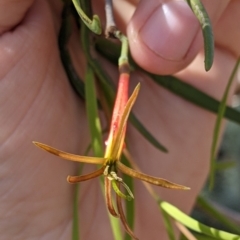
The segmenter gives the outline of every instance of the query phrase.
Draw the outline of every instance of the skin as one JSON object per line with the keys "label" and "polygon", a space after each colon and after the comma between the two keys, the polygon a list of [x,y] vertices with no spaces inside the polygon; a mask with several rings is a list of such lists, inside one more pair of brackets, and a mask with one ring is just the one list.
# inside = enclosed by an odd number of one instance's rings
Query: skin
{"label": "skin", "polygon": [[[60,60],[57,42],[62,5],[60,1],[32,0],[0,0],[0,124],[1,128],[0,141],[0,222],[1,239],[71,239],[73,187],[66,182],[67,175],[76,173],[76,164],[58,158],[38,149],[32,144],[33,140],[45,143],[65,151],[82,155],[90,141],[84,104],[76,95],[69,84]],[[183,100],[156,85],[141,74],[134,74],[131,80],[133,87],[140,81],[142,85],[140,94],[133,111],[148,128],[169,150],[169,154],[164,154],[151,147],[130,125],[127,133],[130,152],[141,169],[149,174],[169,179],[171,181],[191,187],[191,191],[178,191],[155,188],[162,198],[174,204],[185,212],[190,212],[195,200],[205,181],[208,173],[211,141],[215,119],[214,115]],[[131,52],[136,61],[146,70],[159,74],[175,74],[183,80],[220,99],[240,51],[239,46],[240,37],[238,29],[240,2],[236,0],[221,0],[203,1],[214,24],[216,47],[214,66],[209,73],[205,73],[203,63],[202,38],[199,29],[195,33],[191,33],[191,25],[181,29],[172,42],[181,49],[188,49],[180,60],[173,61],[156,53],[154,47],[145,43],[140,32],[143,23],[161,1],[152,0],[146,1],[115,1],[117,21],[122,30],[126,30],[130,43]],[[112,239],[112,234],[98,180],[82,183],[79,203],[80,211],[80,230],[82,239]],[[136,222],[134,233],[142,239],[166,239],[166,235],[160,214],[156,204],[139,181],[135,181]],[[78,43],[78,35],[75,28],[69,45],[80,76],[84,74],[85,61]],[[194,34],[194,40],[188,43],[181,41],[187,34]],[[93,11],[102,16],[101,3],[95,6]],[[92,166],[85,166],[84,173],[93,170]],[[156,22],[152,29],[159,27],[159,22]],[[117,73],[112,70],[111,74],[117,78]],[[181,27],[181,14],[178,21]],[[177,27],[171,31],[177,31]]]}

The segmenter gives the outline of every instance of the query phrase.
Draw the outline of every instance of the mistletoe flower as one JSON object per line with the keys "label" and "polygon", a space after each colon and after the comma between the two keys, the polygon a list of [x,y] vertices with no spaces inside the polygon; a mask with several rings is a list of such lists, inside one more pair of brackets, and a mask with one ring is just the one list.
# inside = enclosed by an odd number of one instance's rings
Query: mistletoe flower
{"label": "mistletoe flower", "polygon": [[[75,183],[88,180],[102,175],[104,176],[106,201],[109,212],[114,216],[120,218],[127,232],[135,239],[136,239],[131,230],[128,226],[126,221],[121,203],[121,197],[131,201],[134,197],[131,191],[128,187],[118,175],[118,170],[125,174],[130,176],[152,184],[167,188],[186,190],[190,188],[173,183],[161,178],[158,178],[147,175],[130,168],[121,163],[121,156],[124,146],[124,142],[128,117],[139,92],[140,84],[138,84],[129,99],[128,98],[129,72],[128,74],[124,69],[120,75],[120,76],[115,104],[113,112],[110,130],[106,145],[105,153],[103,158],[100,158],[76,155],[64,152],[39,142],[33,142],[36,146],[62,158],[72,161],[102,165],[99,169],[91,173],[80,176],[68,176],[67,181],[70,183]],[[113,188],[117,195],[117,212],[113,207],[111,189]],[[120,189],[121,184],[126,190],[128,194],[124,194]]]}

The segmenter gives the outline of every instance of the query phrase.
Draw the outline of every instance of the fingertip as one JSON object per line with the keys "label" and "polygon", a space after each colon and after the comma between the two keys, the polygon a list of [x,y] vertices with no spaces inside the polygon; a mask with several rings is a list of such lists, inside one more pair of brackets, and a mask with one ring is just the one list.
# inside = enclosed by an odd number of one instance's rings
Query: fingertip
{"label": "fingertip", "polygon": [[12,1],[7,0],[3,0],[2,2],[1,0],[0,17],[0,34],[4,34],[3,33],[12,29],[21,22],[24,17],[29,9],[33,3],[33,0],[20,0],[16,1],[12,0]]}
{"label": "fingertip", "polygon": [[185,0],[175,1],[160,2],[158,1],[143,1],[138,6],[128,26],[127,31],[131,53],[136,62],[143,68],[148,71],[158,74],[172,74],[181,70],[192,61],[201,47],[200,36],[201,32],[199,23],[186,2]]}

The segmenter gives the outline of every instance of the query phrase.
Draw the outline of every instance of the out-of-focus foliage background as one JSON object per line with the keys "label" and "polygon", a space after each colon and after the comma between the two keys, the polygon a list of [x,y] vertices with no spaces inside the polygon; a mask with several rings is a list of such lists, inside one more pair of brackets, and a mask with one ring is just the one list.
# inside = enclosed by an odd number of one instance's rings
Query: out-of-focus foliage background
{"label": "out-of-focus foliage background", "polygon": [[[217,157],[217,161],[222,163],[227,161],[233,163],[232,167],[222,170],[216,171],[215,185],[211,192],[209,190],[207,182],[202,194],[202,196],[206,197],[217,209],[239,225],[240,227],[240,128],[239,124],[229,121],[227,121],[220,147]],[[193,217],[203,222],[208,225],[225,230],[229,230],[223,224],[219,224],[217,221],[206,214],[197,204],[192,214]],[[240,93],[238,90],[233,98],[232,102],[232,106],[238,110],[240,110]]]}

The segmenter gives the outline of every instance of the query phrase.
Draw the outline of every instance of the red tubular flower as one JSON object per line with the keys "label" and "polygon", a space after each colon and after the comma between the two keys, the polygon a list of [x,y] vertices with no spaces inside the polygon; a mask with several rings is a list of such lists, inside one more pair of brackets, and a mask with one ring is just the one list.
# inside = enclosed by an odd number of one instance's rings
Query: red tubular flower
{"label": "red tubular flower", "polygon": [[[104,157],[100,158],[76,155],[64,152],[41,143],[37,142],[32,142],[37,146],[53,154],[68,160],[86,163],[103,165],[102,167],[92,173],[80,176],[68,176],[67,181],[71,183],[75,183],[88,180],[104,174],[105,184],[105,189],[106,201],[109,212],[114,216],[120,218],[126,231],[130,234],[133,239],[137,239],[127,224],[121,202],[121,197],[131,201],[134,197],[130,189],[117,174],[118,169],[125,174],[149,183],[167,188],[186,190],[190,188],[173,183],[161,178],[153,177],[137,171],[122,164],[120,160],[124,145],[127,122],[130,112],[137,97],[140,89],[140,84],[138,84],[129,99],[128,96],[129,78],[130,76],[129,71],[129,67],[127,59],[127,52],[125,48],[120,59],[120,76],[118,86],[117,94],[113,111],[110,129],[105,152]],[[117,195],[117,212],[113,207],[111,191],[113,188]],[[126,38],[120,32],[116,32],[117,35],[121,41],[126,43]],[[127,194],[125,194],[119,189],[121,184],[126,190]]]}
{"label": "red tubular flower", "polygon": [[[128,95],[129,77],[130,77],[129,73],[121,73],[120,76],[118,85],[118,89],[114,106],[111,123],[110,130],[106,144],[106,151],[105,156],[106,158],[110,157],[112,158],[115,153],[116,153],[116,159],[119,159],[124,146],[124,142],[126,129],[126,123],[123,128],[122,130],[121,128],[121,133],[120,137],[117,133],[118,133],[119,126],[124,109],[126,106],[128,99]],[[112,149],[113,145],[117,140],[118,142],[117,136],[121,138],[120,141],[116,147],[116,152],[115,151],[113,155],[113,151]]]}
{"label": "red tubular flower", "polygon": [[[120,218],[126,231],[130,234],[133,239],[137,239],[127,224],[121,204],[121,197],[131,201],[134,198],[132,192],[117,174],[117,169],[130,176],[155,185],[161,186],[166,188],[186,190],[190,188],[173,183],[161,178],[158,178],[147,175],[130,168],[121,163],[120,160],[124,144],[126,130],[127,120],[133,105],[137,97],[140,87],[139,83],[128,100],[129,73],[121,73],[120,76],[117,94],[112,117],[111,125],[106,147],[105,153],[103,158],[90,157],[86,156],[81,156],[67,153],[38,142],[32,142],[37,146],[53,154],[68,160],[86,163],[103,165],[101,168],[92,173],[80,176],[68,176],[67,180],[71,183],[75,183],[88,180],[99,176],[103,174],[105,178],[105,189],[106,201],[109,212],[114,216]],[[117,207],[118,211],[115,210],[112,201],[111,188],[113,188],[117,195]],[[119,188],[120,183],[126,190],[128,195],[121,192]]]}

